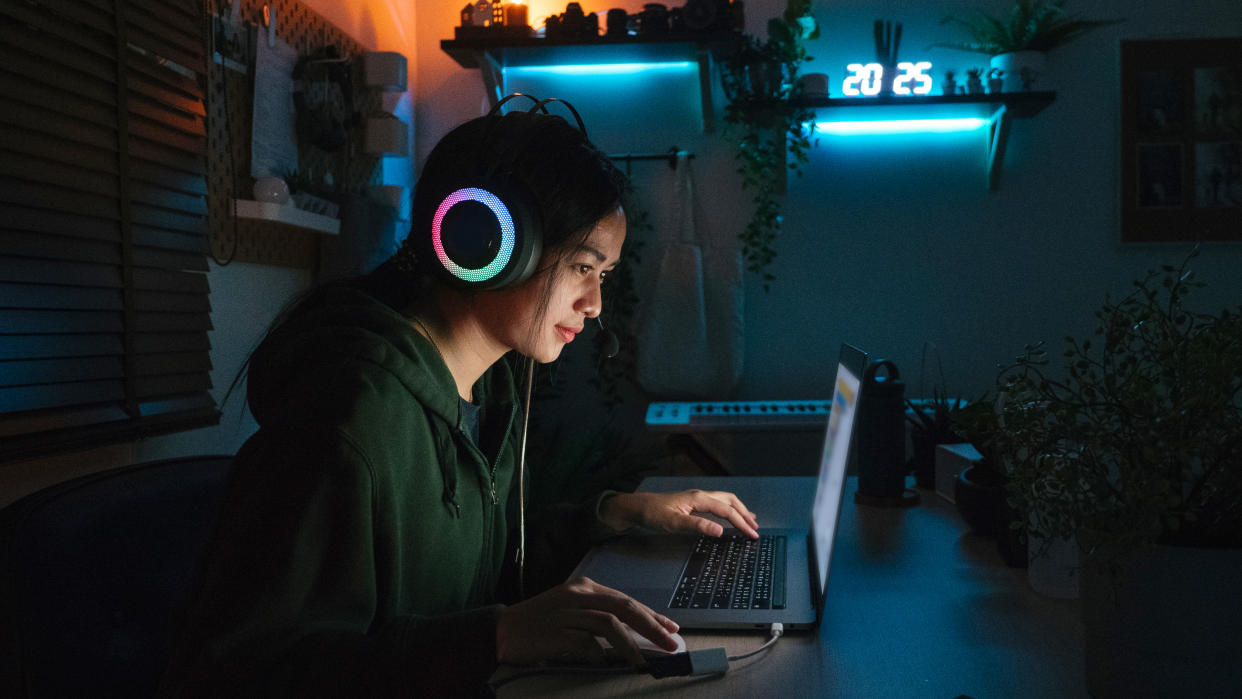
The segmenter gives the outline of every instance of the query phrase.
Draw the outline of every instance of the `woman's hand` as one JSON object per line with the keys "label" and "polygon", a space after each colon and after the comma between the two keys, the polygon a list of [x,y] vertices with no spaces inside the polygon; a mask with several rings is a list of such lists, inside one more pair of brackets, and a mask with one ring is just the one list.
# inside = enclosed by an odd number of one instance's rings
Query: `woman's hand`
{"label": "woman's hand", "polygon": [[605,653],[595,637],[605,638],[634,667],[645,664],[640,652],[625,626],[629,627],[662,648],[676,651],[677,641],[669,635],[678,631],[678,624],[615,589],[600,585],[585,577],[578,577],[515,605],[501,609],[497,624],[497,657],[501,663],[528,664],[543,661],[601,664]]}
{"label": "woman's hand", "polygon": [[719,523],[695,514],[708,513],[724,519],[751,538],[757,538],[757,519],[733,493],[717,491],[687,490],[676,493],[622,493],[606,499],[600,506],[600,516],[606,524],[618,530],[637,525],[669,532],[697,533],[720,537],[724,529]]}

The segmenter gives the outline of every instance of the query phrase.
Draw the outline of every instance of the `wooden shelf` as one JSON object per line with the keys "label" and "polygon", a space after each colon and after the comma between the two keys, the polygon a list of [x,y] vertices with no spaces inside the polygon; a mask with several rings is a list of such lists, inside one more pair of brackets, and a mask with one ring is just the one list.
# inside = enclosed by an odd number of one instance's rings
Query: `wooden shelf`
{"label": "wooden shelf", "polygon": [[275,203],[250,200],[232,199],[233,210],[238,218],[258,219],[272,221],[318,233],[336,235],[340,232],[340,219],[313,213],[300,209],[290,204],[281,205]]}
{"label": "wooden shelf", "polygon": [[652,37],[550,38],[531,36],[517,36],[497,31],[494,36],[485,35],[441,41],[441,48],[464,68],[480,70],[489,99],[494,106],[506,93],[504,72],[506,68],[522,66],[546,66],[591,63],[652,63],[686,61],[698,63],[704,132],[713,132],[715,121],[711,97],[711,64],[712,58],[737,46],[743,40],[740,32],[674,33]]}

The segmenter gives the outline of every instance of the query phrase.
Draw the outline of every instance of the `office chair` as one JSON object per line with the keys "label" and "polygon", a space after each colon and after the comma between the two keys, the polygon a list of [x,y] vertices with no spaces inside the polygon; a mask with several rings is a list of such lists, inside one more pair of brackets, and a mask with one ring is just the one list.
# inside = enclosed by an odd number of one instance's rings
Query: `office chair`
{"label": "office chair", "polygon": [[81,477],[32,493],[0,511],[0,697],[153,697],[164,668],[181,610],[190,593],[222,498],[231,456],[216,455],[168,459],[123,467]]}

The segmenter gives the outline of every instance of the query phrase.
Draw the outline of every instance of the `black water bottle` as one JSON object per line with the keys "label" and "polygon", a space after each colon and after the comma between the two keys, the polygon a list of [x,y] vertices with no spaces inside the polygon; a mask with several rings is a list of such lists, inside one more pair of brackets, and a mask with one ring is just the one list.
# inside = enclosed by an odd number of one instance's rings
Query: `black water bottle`
{"label": "black water bottle", "polygon": [[918,502],[918,494],[905,487],[906,472],[904,417],[904,387],[897,366],[889,360],[879,359],[869,364],[863,375],[855,436],[859,483],[855,498],[857,503],[886,506],[908,506]]}

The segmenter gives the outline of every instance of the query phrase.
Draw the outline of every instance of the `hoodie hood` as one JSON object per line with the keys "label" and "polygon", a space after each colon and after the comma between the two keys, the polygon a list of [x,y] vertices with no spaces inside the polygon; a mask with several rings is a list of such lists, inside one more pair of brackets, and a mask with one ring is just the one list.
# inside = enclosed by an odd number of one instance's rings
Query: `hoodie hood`
{"label": "hoodie hood", "polygon": [[298,305],[298,309],[263,341],[252,357],[248,371],[247,392],[251,412],[261,426],[297,420],[307,410],[324,411],[346,408],[356,387],[345,365],[372,365],[392,374],[413,397],[450,425],[457,426],[459,410],[455,381],[434,346],[411,326],[409,319],[359,289],[338,285],[319,290]]}

